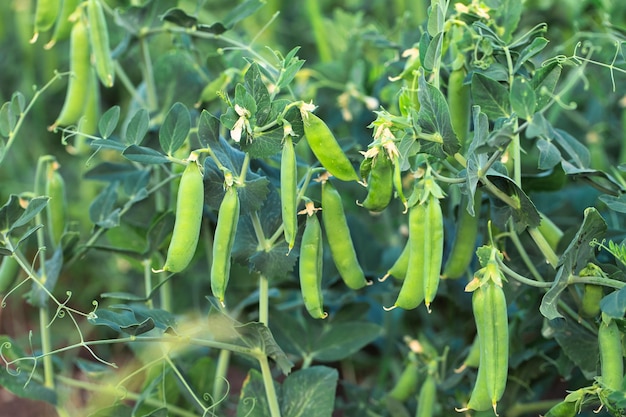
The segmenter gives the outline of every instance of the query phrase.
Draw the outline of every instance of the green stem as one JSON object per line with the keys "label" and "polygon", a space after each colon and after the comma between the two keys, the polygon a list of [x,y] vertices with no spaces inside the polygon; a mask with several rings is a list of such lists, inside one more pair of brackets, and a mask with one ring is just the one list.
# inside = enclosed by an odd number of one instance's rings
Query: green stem
{"label": "green stem", "polygon": [[146,258],[142,262],[144,269],[144,288],[147,300],[146,299],[146,304],[148,308],[153,308],[153,302],[151,298],[149,298],[151,294],[152,290],[152,277],[151,262],[150,258]]}
{"label": "green stem", "polygon": [[262,376],[265,388],[271,417],[281,417],[280,407],[278,401],[278,400],[267,357],[263,352],[259,352],[257,358],[259,362],[261,368]]}
{"label": "green stem", "polygon": [[528,228],[527,230],[531,237],[546,259],[546,260],[552,267],[556,269],[558,262],[559,258],[545,238],[541,233],[538,228]]}
{"label": "green stem", "polygon": [[520,210],[520,203],[512,198],[501,190],[496,186],[488,179],[486,175],[480,177],[480,181],[484,184],[488,191],[505,203],[511,207],[516,210]]}
{"label": "green stem", "polygon": [[165,355],[164,358],[178,378],[181,384],[182,384],[189,394],[197,404],[197,405],[201,407],[204,413],[203,415],[206,414],[207,408],[189,385],[184,377],[168,355]]}
{"label": "green stem", "polygon": [[500,269],[508,276],[524,284],[535,287],[540,288],[550,288],[554,282],[546,282],[536,281],[525,277],[519,274],[511,269],[505,264],[500,259],[496,258],[496,262],[497,262]]}
{"label": "green stem", "polygon": [[259,322],[263,323],[265,326],[269,326],[269,294],[268,296],[269,288],[269,282],[266,276],[260,273],[259,280]]}
{"label": "green stem", "polygon": [[538,281],[545,281],[542,276],[536,268],[525,249],[519,238],[512,225],[511,224],[508,236],[513,242],[518,252],[524,263],[529,270],[533,276]]}
{"label": "green stem", "polygon": [[145,102],[144,98],[140,95],[125,71],[118,61],[114,61],[115,71],[117,78],[136,102],[143,108],[149,108],[148,103]]}
{"label": "green stem", "polygon": [[230,362],[231,352],[232,351],[224,349],[220,351],[217,361],[216,370],[213,383],[213,391],[212,393],[213,399],[216,403],[220,403],[219,399],[226,395],[224,388],[226,384],[227,379],[226,378]]}
{"label": "green stem", "polygon": [[142,74],[146,84],[146,92],[148,105],[148,109],[152,111],[156,110],[158,106],[158,101],[155,83],[153,68],[146,36],[141,37],[139,42],[142,58],[143,65],[141,67]]}
{"label": "green stem", "polygon": [[305,0],[305,4],[306,10],[313,32],[319,57],[322,63],[327,63],[332,61],[333,57],[329,44],[327,41],[323,18],[320,7],[320,2],[317,0]]}

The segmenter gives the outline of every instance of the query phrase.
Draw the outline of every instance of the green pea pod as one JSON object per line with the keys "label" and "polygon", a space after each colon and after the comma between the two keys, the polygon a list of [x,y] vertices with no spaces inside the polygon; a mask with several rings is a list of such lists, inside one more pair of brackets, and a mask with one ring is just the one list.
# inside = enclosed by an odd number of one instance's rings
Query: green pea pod
{"label": "green pea pod", "polygon": [[87,142],[87,136],[97,134],[98,130],[98,123],[101,111],[100,108],[100,102],[99,87],[94,69],[90,69],[89,82],[84,112],[78,123],[78,132],[75,136],[74,145],[74,152],[81,154],[85,154],[91,152],[91,148]]}
{"label": "green pea pod", "polygon": [[477,368],[480,363],[480,345],[478,335],[476,335],[468,353],[468,354],[460,367],[454,370],[456,374],[462,372],[468,367]]}
{"label": "green pea pod", "polygon": [[41,32],[45,32],[51,29],[57,19],[61,5],[61,0],[38,0],[36,5],[34,29],[35,31],[33,38],[31,39],[31,43],[36,42],[38,37]]}
{"label": "green pea pod", "polygon": [[379,278],[379,281],[382,282],[386,280],[390,275],[400,280],[404,280],[408,269],[410,253],[411,253],[409,241],[407,241],[402,251],[399,256],[394,263],[383,277]]}
{"label": "green pea pod", "polygon": [[541,221],[537,228],[538,230],[548,243],[552,250],[556,251],[559,243],[564,233],[559,227],[546,216],[542,213],[540,213]]}
{"label": "green pea pod", "polygon": [[3,256],[0,263],[0,293],[6,292],[11,286],[15,280],[19,272],[20,268],[19,264],[16,259],[12,256]]}
{"label": "green pea pod", "polygon": [[302,238],[299,261],[299,271],[301,292],[306,309],[313,318],[322,319],[328,315],[323,309],[323,299],[321,287],[322,279],[323,257],[323,251],[322,234],[320,224],[316,214],[312,213],[307,218]]}
{"label": "green pea pod", "polygon": [[508,323],[507,309],[505,296],[501,286],[497,285],[493,280],[489,280],[473,292],[472,303],[481,351],[479,370],[483,368],[487,393],[494,411],[497,415],[496,407],[505,390],[508,372],[508,356],[509,352]]}
{"label": "green pea pod", "polygon": [[577,411],[576,402],[568,401],[563,401],[551,407],[548,411],[543,417],[574,417],[577,415]]}
{"label": "green pea pod", "polygon": [[419,393],[416,413],[416,417],[432,417],[436,400],[436,388],[437,388],[435,379],[433,375],[429,374],[425,380],[421,388]]}
{"label": "green pea pod", "polygon": [[64,179],[58,171],[58,163],[49,164],[45,185],[46,193],[50,199],[46,208],[47,216],[47,229],[49,233],[49,237],[53,248],[57,248],[65,231],[67,208],[67,203]]}
{"label": "green pea pod", "polygon": [[622,381],[624,377],[623,352],[621,333],[618,328],[615,320],[609,319],[608,324],[603,317],[598,332],[598,340],[600,353],[601,375],[601,382],[603,386],[613,391],[621,391]]}
{"label": "green pea pod", "polygon": [[479,366],[476,380],[466,408],[457,410],[458,411],[465,411],[469,409],[477,411],[485,411],[491,409],[492,405],[486,382],[487,378],[486,371],[486,367]]}
{"label": "green pea pod", "polygon": [[94,58],[96,70],[102,84],[106,87],[112,87],[114,83],[115,68],[110,49],[108,28],[100,0],[88,0],[87,9],[87,14],[89,22],[89,32]]}
{"label": "green pea pod", "polygon": [[343,181],[357,181],[359,177],[351,163],[339,145],[333,134],[324,121],[312,113],[308,112],[303,118],[304,132],[310,148],[321,164],[332,175]]}
{"label": "green pea pod", "polygon": [[195,160],[190,160],[183,173],[180,182],[177,195],[176,212],[176,217],[171,240],[168,249],[167,257],[164,265],[161,271],[167,271],[175,273],[183,271],[190,263],[196,251],[200,232],[204,202],[204,190],[203,177],[198,164]]}
{"label": "green pea pod", "polygon": [[385,152],[380,152],[373,160],[367,183],[368,189],[368,193],[366,198],[360,205],[373,212],[380,212],[388,206],[391,200],[393,192],[393,163]]}
{"label": "green pea pod", "polygon": [[465,69],[462,67],[451,72],[448,82],[448,92],[447,96],[450,112],[451,121],[453,129],[459,139],[461,145],[461,149],[465,149],[468,143],[467,139],[469,134],[470,118],[470,88],[469,84],[464,84],[466,73]]}
{"label": "green pea pod", "polygon": [[52,48],[57,42],[65,40],[69,38],[73,25],[69,17],[75,12],[77,7],[81,0],[63,0],[62,3],[61,10],[57,19],[51,39],[44,47],[46,49]]}
{"label": "green pea pod", "polygon": [[416,362],[411,361],[407,364],[394,386],[386,396],[393,398],[398,401],[403,402],[407,400],[416,392],[419,381],[419,369]]}
{"label": "green pea pod", "polygon": [[87,28],[82,19],[78,19],[73,25],[70,40],[70,70],[72,74],[69,80],[64,104],[60,113],[53,125],[48,129],[52,130],[60,125],[65,126],[77,123],[83,113],[86,103],[87,94],[86,89],[89,85],[90,70],[91,72],[89,53],[89,38]]}
{"label": "green pea pod", "polygon": [[227,285],[229,280],[231,263],[231,253],[235,238],[240,212],[240,201],[236,187],[229,187],[226,192],[218,212],[218,218],[214,237],[213,250],[213,259],[211,267],[211,286],[213,294],[223,305]]}
{"label": "green pea pod", "polygon": [[[600,302],[604,295],[604,289],[602,285],[584,284],[583,294],[582,297],[580,311],[581,316],[588,318],[592,318],[597,317],[600,313]],[[600,267],[592,263],[588,263],[587,266],[580,270],[578,275],[582,277],[591,276],[603,277],[604,273]]]}
{"label": "green pea pod", "polygon": [[287,136],[284,140],[282,151],[280,173],[281,189],[280,193],[282,218],[284,229],[284,236],[290,251],[294,247],[297,229],[297,175],[296,156],[293,143],[291,137]]}
{"label": "green pea pod", "polygon": [[426,261],[424,257],[425,253],[423,249],[425,238],[427,215],[426,204],[418,204],[413,206],[409,210],[409,239],[407,244],[409,248],[408,263],[406,274],[396,301],[391,308],[384,308],[388,310],[398,307],[409,310],[416,308],[424,301],[424,285],[423,266]]}
{"label": "green pea pod", "polygon": [[325,231],[334,263],[340,275],[347,286],[352,289],[358,289],[363,287],[368,284],[363,271],[358,261],[351,236],[344,210],[341,196],[330,181],[324,181],[322,185],[322,215]]}
{"label": "green pea pod", "polygon": [[459,216],[456,223],[456,233],[452,247],[444,267],[442,277],[452,279],[460,278],[466,274],[474,255],[476,248],[475,246],[478,233],[480,204],[481,204],[481,193],[478,189],[474,195],[474,216],[467,211],[466,206],[468,197],[464,195],[459,206]]}
{"label": "green pea pod", "polygon": [[424,303],[430,313],[430,305],[436,296],[440,279],[442,263],[444,238],[442,209],[438,198],[431,194],[426,202],[427,216],[425,227],[425,233],[422,238],[422,248],[425,262],[422,264],[422,268],[424,288]]}
{"label": "green pea pod", "polygon": [[404,194],[402,180],[402,174],[399,159],[395,158],[393,165],[393,185],[397,196],[401,201],[404,207],[403,213],[406,213],[408,209],[407,199]]}

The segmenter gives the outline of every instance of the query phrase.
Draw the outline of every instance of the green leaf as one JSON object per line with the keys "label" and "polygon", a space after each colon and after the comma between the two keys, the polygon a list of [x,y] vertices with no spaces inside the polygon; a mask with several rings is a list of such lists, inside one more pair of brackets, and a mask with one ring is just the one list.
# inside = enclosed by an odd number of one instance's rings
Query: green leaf
{"label": "green leaf", "polygon": [[471,92],[474,103],[480,107],[482,112],[486,114],[490,120],[494,120],[503,117],[510,117],[509,93],[506,87],[494,79],[479,73],[475,73],[472,77],[471,86]]}
{"label": "green leaf", "polygon": [[[248,373],[243,383],[239,397],[239,401],[237,407],[237,417],[271,417],[271,415],[268,402],[263,378],[260,372],[252,368]],[[277,394],[278,394],[280,386],[276,387],[277,383],[273,382],[276,388]]]}
{"label": "green leaf", "polygon": [[510,102],[512,110],[520,117],[527,120],[532,119],[536,106],[536,98],[535,93],[530,83],[524,77],[515,77],[511,86],[510,95]]}
{"label": "green leaf", "polygon": [[517,29],[521,16],[523,3],[518,0],[500,0],[500,3],[494,11],[497,24],[501,33],[501,38],[507,43],[511,41],[513,32]]}
{"label": "green leaf", "polygon": [[161,20],[173,23],[179,26],[187,28],[192,28],[197,25],[198,22],[196,18],[187,14],[186,12],[181,9],[175,8],[171,8],[164,13],[160,16]]}
{"label": "green leaf", "polygon": [[121,152],[128,146],[116,140],[112,139],[96,139],[90,141],[89,144],[91,147],[100,149],[101,148],[105,149],[109,149]]}
{"label": "green leaf", "polygon": [[602,202],[606,204],[608,208],[616,212],[622,213],[626,213],[626,194],[620,194],[619,196],[605,195],[601,195],[599,198]]}
{"label": "green leaf", "polygon": [[[281,152],[284,133],[282,126],[276,126],[275,128],[261,132],[256,132],[253,140],[246,143],[240,143],[241,149],[246,152],[253,158],[268,158]],[[300,111],[295,106],[287,111],[283,119],[290,123],[295,135],[294,144],[298,142],[298,138],[304,137],[303,124]],[[268,120],[275,120],[284,109],[289,102],[288,100],[277,100],[272,103]]]}
{"label": "green leaf", "polygon": [[563,317],[558,311],[557,306],[557,302],[561,292],[567,288],[569,277],[575,274],[592,259],[594,248],[589,244],[593,241],[600,241],[605,237],[607,226],[604,220],[594,207],[585,208],[583,221],[579,229],[567,248],[559,260],[559,265],[553,285],[543,297],[540,309],[542,315],[550,320]]}
{"label": "green leaf", "polygon": [[626,191],[620,182],[610,175],[602,171],[591,169],[581,169],[572,165],[566,161],[562,161],[562,166],[565,174],[578,181],[584,182],[602,192],[614,197],[617,197],[621,195]]}
{"label": "green leaf", "polygon": [[441,52],[443,44],[443,32],[440,32],[431,39],[423,59],[422,64],[425,70],[431,72],[437,62],[441,57]]}
{"label": "green leaf", "polygon": [[382,334],[382,328],[378,325],[371,322],[351,322],[329,323],[319,337],[315,340],[310,354],[318,361],[327,362],[333,362],[342,360],[352,355],[371,343]]}
{"label": "green leaf", "polygon": [[[202,65],[199,65],[197,56],[193,54],[190,49],[183,46],[160,52],[155,58],[154,69],[154,78],[155,88],[158,92],[159,102],[163,109],[170,108],[177,103],[180,103],[192,109],[197,100],[199,92],[204,88],[206,81],[206,75]],[[159,115],[159,119],[163,116]]]}
{"label": "green leaf", "polygon": [[554,136],[550,138],[558,143],[561,148],[570,156],[570,162],[578,168],[588,168],[591,160],[588,148],[586,147],[569,133],[560,129],[554,129]]}
{"label": "green leaf", "polygon": [[191,127],[191,118],[188,110],[186,106],[180,102],[176,102],[169,110],[159,131],[159,140],[161,147],[166,154],[170,156],[184,144]]}
{"label": "green leaf", "polygon": [[24,209],[21,207],[20,202],[19,195],[11,194],[8,201],[0,208],[0,232],[5,233],[14,228],[13,224],[18,220],[23,213]]}
{"label": "green leaf", "polygon": [[561,160],[561,156],[560,152],[556,146],[552,142],[542,138],[537,140],[536,146],[539,151],[538,168],[542,170],[547,170],[552,168],[558,164]]}
{"label": "green leaf", "polygon": [[10,230],[23,226],[27,224],[38,214],[46,207],[50,198],[46,196],[36,197],[30,200],[26,208],[17,220],[10,226]]}
{"label": "green leaf", "polygon": [[253,98],[256,105],[256,110],[255,115],[257,124],[262,125],[269,122],[268,117],[270,113],[270,108],[271,102],[268,90],[264,83],[257,63],[255,61],[246,72],[244,76],[245,87],[247,91]]}
{"label": "green leaf", "polygon": [[548,104],[551,99],[551,95],[553,94],[562,71],[561,65],[556,62],[553,62],[545,66],[540,67],[534,74],[530,81],[536,94],[537,102],[537,109],[543,109]]}
{"label": "green leaf", "polygon": [[205,110],[203,110],[200,115],[198,122],[198,131],[197,135],[201,145],[205,147],[211,147],[216,144],[219,144],[220,140],[220,136],[219,132],[220,128],[220,123],[219,119],[212,114]]}
{"label": "green leaf", "polygon": [[440,0],[433,0],[429,9],[428,20],[427,25],[427,29],[430,36],[435,37],[443,32],[446,13],[446,7],[448,2],[443,2]]}
{"label": "green leaf", "polygon": [[106,139],[111,136],[117,125],[119,120],[120,112],[120,107],[116,105],[107,110],[101,117],[98,123],[98,127],[100,134],[103,139]]}
{"label": "green leaf", "polygon": [[441,91],[432,85],[427,83],[422,72],[419,78],[419,87],[418,96],[420,104],[417,120],[417,124],[422,133],[426,133],[440,140],[441,141],[424,140],[420,138],[421,150],[425,152],[441,158],[455,154],[460,148],[459,140],[453,130],[450,118],[450,114],[447,102]]}
{"label": "green leaf", "polygon": [[232,28],[235,24],[246,18],[250,16],[266,4],[266,0],[246,0],[239,4],[228,13],[224,18],[223,25],[228,28]]}
{"label": "green leaf", "polygon": [[158,151],[154,149],[147,147],[139,146],[134,144],[127,147],[121,154],[128,160],[145,164],[159,164],[168,163],[169,159],[165,155]]}
{"label": "green leaf", "polygon": [[148,112],[146,109],[141,108],[135,113],[127,125],[124,136],[126,143],[129,144],[139,145],[143,140],[147,132],[148,132],[150,120]]}
{"label": "green leaf", "polygon": [[120,208],[114,208],[117,202],[117,182],[112,182],[91,202],[89,209],[90,220],[95,224],[103,228],[111,228],[119,225],[120,217]]}
{"label": "green leaf", "polygon": [[314,366],[309,368],[300,370],[289,375],[282,384],[282,394],[280,399],[281,409],[281,415],[285,417],[328,417],[333,415],[338,377],[338,373],[336,369],[323,366]]}
{"label": "green leaf", "polygon": [[590,380],[597,375],[597,361],[599,353],[597,336],[592,333],[574,320],[553,320],[548,323],[553,330],[554,337],[567,357],[581,370],[586,378]]}
{"label": "green leaf", "polygon": [[538,37],[533,39],[532,43],[522,50],[520,54],[515,63],[513,71],[515,73],[517,73],[524,63],[540,52],[546,47],[549,42],[546,38]]}
{"label": "green leaf", "polygon": [[109,162],[104,162],[97,165],[84,174],[84,178],[93,180],[109,182],[126,180],[125,179],[130,176],[135,176],[139,171],[137,167],[126,163],[125,164]]}
{"label": "green leaf", "polygon": [[148,246],[146,254],[152,254],[164,243],[172,231],[175,221],[175,214],[171,211],[169,211],[158,215],[153,220],[148,230],[147,237]]}
{"label": "green leaf", "polygon": [[18,117],[19,116],[12,111],[12,106],[10,102],[5,102],[0,109],[0,135],[5,137],[9,137],[12,133],[17,123]]}
{"label": "green leaf", "polygon": [[602,312],[612,318],[617,319],[622,319],[626,311],[626,287],[624,287],[619,290],[612,291],[612,292],[604,297],[600,302],[600,307]]}
{"label": "green leaf", "polygon": [[296,55],[300,48],[301,47],[297,46],[292,49],[287,55],[282,62],[282,69],[280,72],[279,77],[276,83],[277,89],[282,89],[290,84],[296,75],[303,65],[305,61],[301,59],[299,59]]}
{"label": "green leaf", "polygon": [[275,362],[278,367],[284,375],[288,375],[291,371],[294,365],[285,354],[279,345],[275,341],[270,329],[262,323],[254,322],[243,324],[235,327],[242,343],[253,350],[259,349]]}
{"label": "green leaf", "polygon": [[[48,293],[53,293],[55,287],[62,269],[63,263],[63,249],[59,246],[54,252],[51,258],[45,260],[45,274],[43,283],[38,283],[33,281],[31,289],[28,295],[28,302],[32,305],[38,308],[44,308],[48,303]],[[37,274],[42,277],[42,272],[40,269]]]}
{"label": "green leaf", "polygon": [[47,388],[36,380],[29,377],[29,373],[24,371],[14,374],[9,374],[6,367],[2,366],[0,369],[0,386],[17,396],[23,398],[36,401],[44,401],[55,406],[58,400],[56,392],[49,388]]}
{"label": "green leaf", "polygon": [[147,318],[140,322],[138,320],[133,313],[132,310],[126,309],[122,309],[121,312],[113,311],[114,306],[109,309],[98,309],[93,315],[88,318],[88,321],[94,325],[106,326],[118,332],[122,332],[131,335],[136,336],[147,332],[153,329],[155,325],[153,318]]}
{"label": "green leaf", "polygon": [[541,219],[539,213],[534,204],[519,186],[510,178],[493,170],[489,170],[487,177],[497,187],[518,203],[518,207],[512,207],[496,197],[491,198],[493,204],[492,211],[493,221],[498,227],[505,228],[509,219],[513,220],[516,229],[519,233],[528,227],[537,227],[540,223]]}

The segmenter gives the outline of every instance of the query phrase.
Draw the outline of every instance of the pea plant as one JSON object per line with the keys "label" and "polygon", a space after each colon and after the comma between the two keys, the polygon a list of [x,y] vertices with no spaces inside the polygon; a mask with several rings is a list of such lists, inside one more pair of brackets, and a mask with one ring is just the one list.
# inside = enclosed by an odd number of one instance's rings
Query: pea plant
{"label": "pea plant", "polygon": [[624,54],[626,6],[606,2],[479,0],[300,2],[248,0],[233,3],[208,0],[41,0],[2,3],[0,117],[0,296],[0,386],[27,405],[44,401],[60,416],[420,416],[526,416],[625,415],[624,355],[626,263],[626,206]]}

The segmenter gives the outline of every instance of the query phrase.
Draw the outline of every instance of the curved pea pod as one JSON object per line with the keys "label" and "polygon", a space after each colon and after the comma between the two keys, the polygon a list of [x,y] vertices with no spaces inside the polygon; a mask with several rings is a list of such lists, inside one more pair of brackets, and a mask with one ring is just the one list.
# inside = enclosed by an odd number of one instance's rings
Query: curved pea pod
{"label": "curved pea pod", "polygon": [[175,273],[183,271],[190,263],[195,253],[199,239],[204,201],[204,190],[203,177],[198,164],[195,160],[190,160],[182,175],[179,186],[177,195],[176,212],[176,217],[171,240],[168,249],[166,261],[161,271],[167,271]]}
{"label": "curved pea pod", "polygon": [[543,417],[574,417],[577,415],[577,411],[576,402],[568,401],[563,401],[551,407],[548,411]]}
{"label": "curved pea pod", "polygon": [[218,212],[218,218],[214,237],[213,250],[213,259],[211,267],[211,288],[214,295],[224,305],[225,292],[230,277],[231,255],[236,233],[240,212],[240,202],[237,189],[232,186],[227,189]]}
{"label": "curved pea pod", "polygon": [[373,212],[380,212],[388,206],[391,200],[393,193],[393,165],[391,160],[385,152],[380,152],[374,159],[368,175],[367,188],[368,186],[368,193],[365,199],[362,203],[356,203]]}
{"label": "curved pea pod", "polygon": [[54,29],[51,39],[44,47],[46,49],[52,48],[57,42],[65,40],[70,36],[72,25],[72,21],[70,21],[70,17],[75,11],[81,0],[63,0],[60,12],[57,20]]}
{"label": "curved pea pod", "polygon": [[323,167],[331,174],[340,180],[345,181],[358,181],[359,178],[351,162],[341,148],[333,134],[324,121],[312,113],[308,112],[304,114],[303,120],[304,132],[310,148]]}
{"label": "curved pea pod", "polygon": [[598,331],[598,339],[600,355],[601,373],[601,382],[603,386],[613,391],[620,391],[624,376],[623,353],[621,333],[619,330],[615,321],[611,319],[607,322],[603,318]]}
{"label": "curved pea pod", "polygon": [[88,94],[87,95],[86,89],[89,85],[90,70],[91,72],[89,53],[89,38],[87,28],[82,18],[73,23],[70,40],[70,70],[72,74],[70,76],[64,104],[58,117],[49,130],[54,130],[57,126],[61,125],[65,126],[77,123],[84,111]]}
{"label": "curved pea pod", "polygon": [[66,189],[64,179],[58,171],[59,163],[53,163],[49,165],[45,183],[46,193],[50,199],[46,207],[47,221],[47,229],[51,243],[54,249],[60,244],[62,236],[65,231],[67,210]]}
{"label": "curved pea pod", "polygon": [[409,399],[417,390],[419,379],[419,369],[416,362],[411,361],[407,364],[394,386],[386,396],[393,398],[398,401],[403,402]]}
{"label": "curved pea pod", "polygon": [[541,221],[537,229],[545,239],[548,243],[551,248],[555,251],[558,249],[558,245],[564,233],[553,221],[542,213],[540,213]]}
{"label": "curved pea pod", "polygon": [[392,180],[394,188],[396,192],[396,195],[400,200],[404,207],[403,213],[406,213],[408,210],[408,206],[407,199],[404,194],[403,186],[402,181],[402,173],[400,163],[397,157],[393,162],[393,180]]}
{"label": "curved pea pod", "polygon": [[287,136],[284,141],[281,156],[280,179],[281,188],[280,192],[281,202],[281,211],[284,230],[285,241],[288,243],[289,251],[294,247],[297,229],[297,173],[296,156],[293,143],[291,137]]}
{"label": "curved pea pod", "polygon": [[328,181],[322,182],[322,216],[327,239],[334,263],[341,277],[347,286],[352,289],[358,289],[363,287],[368,284],[363,271],[358,261],[351,236],[344,210],[341,196],[333,185]]}
{"label": "curved pea pod", "polygon": [[38,0],[36,6],[34,28],[35,32],[33,37],[30,42],[34,44],[37,40],[40,33],[45,32],[51,29],[57,19],[61,6],[61,0]]}
{"label": "curved pea pod", "polygon": [[427,217],[425,227],[425,233],[422,239],[422,249],[424,253],[424,262],[422,266],[424,289],[424,303],[430,313],[430,305],[436,296],[439,284],[442,264],[444,239],[443,218],[442,211],[439,199],[431,194],[426,204],[427,212]]}
{"label": "curved pea pod", "polygon": [[394,263],[383,277],[379,278],[379,281],[382,282],[386,280],[390,276],[400,280],[404,280],[407,273],[409,262],[410,252],[410,241],[407,241],[402,251],[399,256]]}
{"label": "curved pea pod", "polygon": [[509,337],[508,336],[508,319],[506,301],[503,289],[492,280],[489,280],[473,292],[472,305],[475,318],[480,346],[480,359],[479,372],[483,369],[487,394],[495,414],[497,405],[505,390],[508,372]]}
{"label": "curved pea pod", "polygon": [[454,370],[455,373],[459,373],[463,372],[466,368],[470,367],[474,368],[478,368],[480,361],[480,345],[478,335],[476,335],[468,353],[468,354],[460,367]]}
{"label": "curved pea pod", "polygon": [[89,32],[94,58],[96,70],[102,84],[106,87],[111,87],[114,83],[115,68],[110,49],[108,28],[100,0],[88,0],[87,9],[87,14],[89,22]]}
{"label": "curved pea pod", "polygon": [[12,256],[3,256],[0,261],[0,293],[5,293],[13,283],[18,275],[20,268],[19,264],[16,259]]}
{"label": "curved pea pod", "polygon": [[312,213],[307,218],[301,244],[299,262],[299,271],[301,292],[306,309],[313,318],[322,319],[328,315],[323,309],[323,298],[321,286],[322,281],[323,253],[322,233],[320,224],[316,214]]}
{"label": "curved pea pod", "polygon": [[89,76],[89,82],[84,112],[78,123],[78,132],[75,136],[74,145],[74,152],[80,154],[90,153],[91,149],[87,142],[88,136],[97,134],[98,130],[98,123],[101,111],[100,106],[100,100],[99,87],[94,70],[92,69]]}
{"label": "curved pea pod", "polygon": [[452,247],[444,267],[442,278],[456,279],[465,275],[473,258],[476,248],[476,241],[478,234],[480,203],[481,205],[481,192],[477,190],[474,196],[474,216],[467,211],[466,207],[468,196],[463,196],[459,209],[459,216],[456,225],[456,233]]}
{"label": "curved pea pod", "polygon": [[419,393],[417,406],[416,417],[432,417],[436,400],[436,391],[437,387],[435,377],[430,373],[425,380],[421,388]]}
{"label": "curved pea pod", "polygon": [[449,78],[447,95],[451,121],[453,129],[459,139],[462,149],[467,146],[467,139],[469,134],[470,118],[470,88],[469,84],[464,84],[466,73],[465,69],[462,67],[452,71]]}

